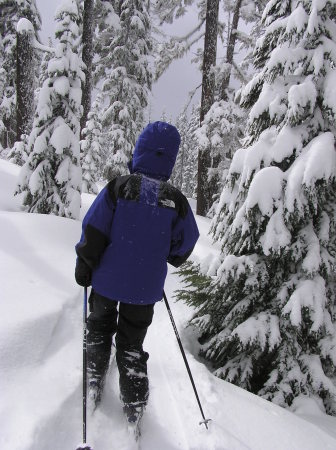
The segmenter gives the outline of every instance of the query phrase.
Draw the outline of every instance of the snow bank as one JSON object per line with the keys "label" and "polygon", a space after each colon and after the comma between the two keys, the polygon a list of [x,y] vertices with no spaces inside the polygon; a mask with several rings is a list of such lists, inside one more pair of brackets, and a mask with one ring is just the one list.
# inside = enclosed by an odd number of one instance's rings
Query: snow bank
{"label": "snow bank", "polygon": [[[0,272],[7,275],[2,279],[0,343],[0,367],[1,371],[11,368],[35,363],[42,353],[45,346],[50,340],[60,314],[70,298],[77,294],[79,288],[74,284],[73,275],[75,258],[73,252],[74,245],[78,240],[79,224],[70,220],[63,220],[59,217],[53,216],[17,213],[0,212],[1,229],[0,240]],[[33,339],[36,335],[40,339]]]}
{"label": "snow bank", "polygon": [[16,189],[17,182],[17,178],[20,171],[20,167],[7,161],[0,159],[0,211],[20,211],[20,205],[21,203],[18,196],[13,196]]}

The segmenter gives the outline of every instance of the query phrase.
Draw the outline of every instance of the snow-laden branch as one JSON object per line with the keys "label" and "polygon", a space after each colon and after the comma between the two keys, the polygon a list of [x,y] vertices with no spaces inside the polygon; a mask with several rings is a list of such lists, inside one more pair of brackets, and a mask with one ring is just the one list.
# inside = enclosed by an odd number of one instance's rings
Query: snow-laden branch
{"label": "snow-laden branch", "polygon": [[197,42],[204,36],[204,31],[198,35],[190,42],[176,41],[172,39],[170,42],[163,44],[161,49],[159,49],[159,55],[158,60],[156,66],[155,80],[158,80],[162,74],[166,71],[170,64],[176,59],[182,58],[191,48]]}
{"label": "snow-laden branch", "polygon": [[183,109],[182,114],[186,114],[186,112],[189,107],[191,103],[193,98],[198,90],[199,89],[202,87],[202,83],[201,83],[192,90],[188,92],[188,100],[184,108]]}
{"label": "snow-laden branch", "polygon": [[[16,29],[17,33],[22,34],[26,33],[27,34],[32,33],[30,34],[35,35],[35,30],[33,25],[29,20],[25,18],[22,18],[18,21]],[[32,43],[33,47],[37,50],[43,51],[45,52],[54,53],[55,49],[51,47],[44,45],[37,41],[37,40],[34,35],[34,37]]]}
{"label": "snow-laden branch", "polygon": [[33,45],[36,50],[37,50],[46,52],[54,54],[55,53],[55,49],[52,47],[47,46],[42,44],[35,39],[34,38]]}
{"label": "snow-laden branch", "polygon": [[190,38],[201,29],[205,22],[205,19],[202,19],[195,28],[189,31],[186,35],[182,36],[171,36],[166,34],[167,37],[169,37],[177,42],[181,42],[186,41]]}
{"label": "snow-laden branch", "polygon": [[32,23],[29,20],[25,18],[22,18],[18,21],[16,31],[21,34],[24,33],[35,33],[34,27]]}

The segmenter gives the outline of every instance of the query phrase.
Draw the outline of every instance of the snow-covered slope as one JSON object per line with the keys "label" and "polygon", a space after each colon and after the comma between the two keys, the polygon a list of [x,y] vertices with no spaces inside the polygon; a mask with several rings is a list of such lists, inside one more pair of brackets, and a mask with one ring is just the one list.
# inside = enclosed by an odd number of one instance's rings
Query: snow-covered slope
{"label": "snow-covered slope", "polygon": [[[75,259],[74,246],[80,235],[81,222],[50,216],[26,214],[19,211],[18,201],[13,196],[18,168],[0,159],[0,271],[1,275],[0,316],[0,450],[73,450],[81,440],[82,314],[82,289],[75,284],[73,276]],[[171,301],[171,305],[186,351],[206,416],[212,419],[209,431],[197,424],[201,418],[164,304],[160,302],[155,307],[155,317],[145,342],[145,348],[149,353],[150,399],[143,421],[142,449],[149,450],[246,450],[331,450],[336,448],[336,419],[301,408],[300,413],[306,416],[306,420],[214,377],[203,364],[194,357],[197,347],[192,330],[183,327],[191,312],[185,305]],[[132,449],[133,445],[126,432],[119,398],[116,368],[112,365],[102,404],[93,417],[88,416],[88,442],[97,450]],[[208,227],[206,219],[199,219],[202,236],[196,252],[196,258],[208,251],[214,252],[205,234]],[[170,271],[166,286],[167,297],[171,299],[179,283],[177,276]],[[93,197],[86,194],[83,198],[83,210],[87,209]]]}

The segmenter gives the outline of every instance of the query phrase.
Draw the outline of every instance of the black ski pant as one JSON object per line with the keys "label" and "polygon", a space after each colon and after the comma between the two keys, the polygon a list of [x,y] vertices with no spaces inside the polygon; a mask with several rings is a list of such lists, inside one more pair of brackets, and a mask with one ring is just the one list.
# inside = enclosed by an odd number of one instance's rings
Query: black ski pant
{"label": "black ski pant", "polygon": [[148,328],[152,321],[154,310],[154,304],[146,305],[136,305],[119,302],[119,312],[118,308],[118,302],[102,296],[92,290],[89,300],[90,312],[87,323],[88,334],[87,339],[88,370],[89,380],[95,380],[102,385],[109,365],[113,335],[116,334],[116,359],[119,372],[119,380],[121,400],[125,404],[143,405],[147,403],[149,392],[147,370],[147,362],[149,354],[143,350],[143,344]]}

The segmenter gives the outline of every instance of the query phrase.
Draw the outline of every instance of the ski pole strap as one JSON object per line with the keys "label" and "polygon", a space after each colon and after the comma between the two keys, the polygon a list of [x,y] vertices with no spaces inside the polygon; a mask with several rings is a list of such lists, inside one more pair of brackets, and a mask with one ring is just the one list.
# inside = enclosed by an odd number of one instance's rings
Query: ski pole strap
{"label": "ski pole strap", "polygon": [[207,430],[208,428],[208,422],[212,420],[211,419],[207,419],[205,418],[201,403],[198,394],[190,368],[189,364],[187,360],[183,346],[177,329],[176,324],[174,319],[166,296],[165,291],[163,291],[163,296],[166,307],[176,336],[181,353],[191,382],[195,395],[203,420],[198,424],[204,424]]}

